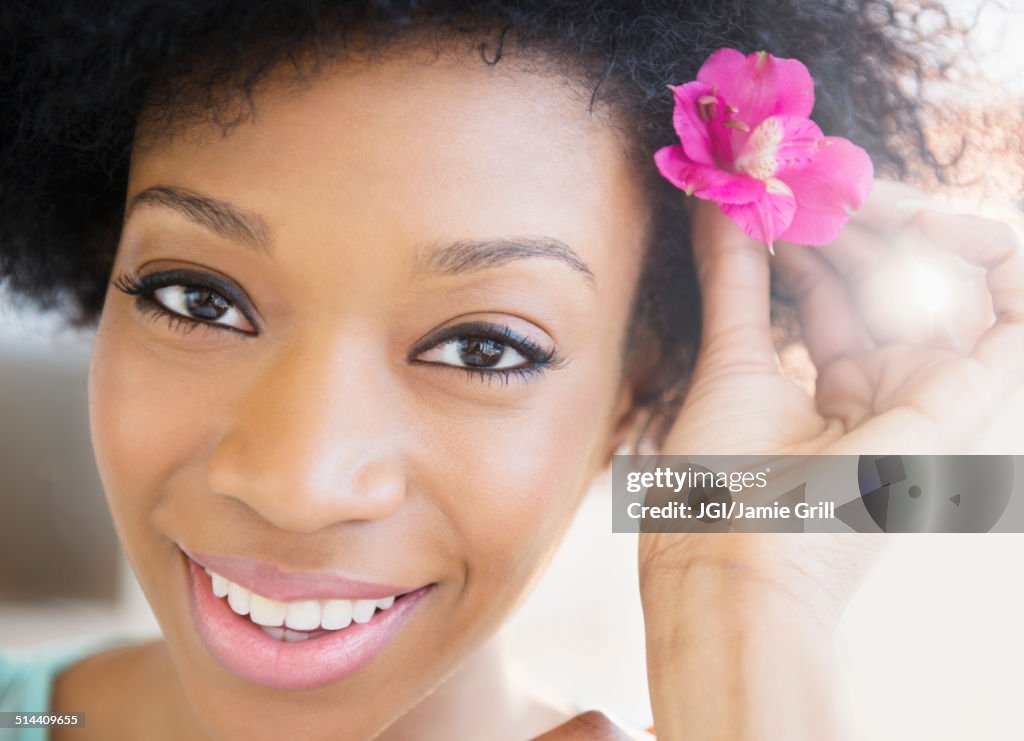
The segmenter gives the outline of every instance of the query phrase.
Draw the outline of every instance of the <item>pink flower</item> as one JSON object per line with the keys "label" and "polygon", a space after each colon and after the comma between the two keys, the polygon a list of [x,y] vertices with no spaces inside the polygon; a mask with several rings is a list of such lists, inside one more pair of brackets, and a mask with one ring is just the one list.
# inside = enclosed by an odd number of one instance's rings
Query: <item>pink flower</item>
{"label": "pink flower", "polygon": [[816,247],[834,241],[850,217],[862,206],[872,186],[873,166],[867,153],[844,138],[826,137],[809,117],[814,103],[813,81],[806,67],[798,60],[777,58],[763,51],[748,56],[728,47],[715,52],[702,66],[695,82],[672,88],[675,98],[673,124],[682,144],[661,148],[654,156],[660,174],[689,195],[714,202],[752,238],[766,243],[771,251],[776,238]]}

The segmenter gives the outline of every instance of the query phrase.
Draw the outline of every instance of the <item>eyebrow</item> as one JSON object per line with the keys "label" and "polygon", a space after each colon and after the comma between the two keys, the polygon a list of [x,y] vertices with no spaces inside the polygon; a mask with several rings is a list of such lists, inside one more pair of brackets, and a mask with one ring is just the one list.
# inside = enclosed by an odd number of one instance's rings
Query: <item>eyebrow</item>
{"label": "eyebrow", "polygon": [[269,227],[259,216],[244,211],[227,202],[208,197],[180,187],[158,185],[148,188],[133,196],[126,207],[125,216],[126,220],[136,208],[143,206],[160,206],[173,209],[197,224],[206,228],[221,236],[265,253],[270,251],[272,244]]}
{"label": "eyebrow", "polygon": [[498,267],[517,260],[535,258],[557,260],[583,275],[589,285],[593,286],[595,282],[594,274],[578,254],[562,241],[548,237],[526,237],[522,238],[482,240],[462,240],[435,248],[418,260],[419,270],[448,275],[458,275]]}
{"label": "eyebrow", "polygon": [[[595,282],[594,274],[578,254],[562,241],[549,237],[523,237],[485,240],[462,240],[434,248],[418,260],[417,269],[446,275],[458,275],[501,266],[517,260],[536,258],[560,261],[585,277],[587,283],[593,286]],[[176,186],[156,185],[141,191],[131,198],[126,208],[125,219],[137,208],[147,206],[159,206],[173,209],[197,224],[221,236],[265,253],[269,252],[273,246],[269,228],[264,220],[257,215],[243,210],[227,202]]]}

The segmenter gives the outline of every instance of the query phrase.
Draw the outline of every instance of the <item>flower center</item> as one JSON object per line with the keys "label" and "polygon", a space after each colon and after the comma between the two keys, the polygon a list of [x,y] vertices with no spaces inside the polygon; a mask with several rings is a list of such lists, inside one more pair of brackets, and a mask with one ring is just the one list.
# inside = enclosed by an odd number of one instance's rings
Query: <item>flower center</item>
{"label": "flower center", "polygon": [[784,133],[781,124],[774,118],[768,118],[755,128],[736,161],[737,168],[760,180],[767,181],[776,173],[779,163],[777,156],[779,148],[783,141]]}

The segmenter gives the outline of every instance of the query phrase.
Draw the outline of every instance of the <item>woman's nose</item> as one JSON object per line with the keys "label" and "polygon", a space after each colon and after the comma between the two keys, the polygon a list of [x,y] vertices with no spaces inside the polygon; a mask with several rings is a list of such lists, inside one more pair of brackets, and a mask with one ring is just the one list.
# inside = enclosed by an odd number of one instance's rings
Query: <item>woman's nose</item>
{"label": "woman's nose", "polygon": [[387,363],[367,363],[367,352],[354,352],[350,344],[309,342],[280,352],[257,379],[240,394],[224,433],[207,463],[207,480],[214,493],[242,501],[279,529],[309,533],[339,522],[381,519],[395,512],[405,498],[406,478],[401,451],[400,410],[396,408],[396,395],[387,388],[393,379],[385,370]]}

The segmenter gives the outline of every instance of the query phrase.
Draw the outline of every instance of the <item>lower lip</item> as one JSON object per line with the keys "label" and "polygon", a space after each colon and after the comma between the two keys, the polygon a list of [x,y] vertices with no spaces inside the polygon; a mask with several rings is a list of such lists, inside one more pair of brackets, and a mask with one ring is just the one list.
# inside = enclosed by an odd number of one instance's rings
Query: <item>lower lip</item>
{"label": "lower lip", "polygon": [[313,689],[327,685],[351,675],[371,662],[397,634],[420,600],[431,591],[430,585],[402,596],[387,610],[377,611],[368,623],[352,623],[349,627],[296,642],[278,640],[268,635],[247,617],[236,614],[229,606],[226,599],[216,597],[212,591],[211,579],[202,567],[183,554],[188,563],[191,587],[191,610],[198,634],[211,655],[230,672],[250,682],[278,689]]}

